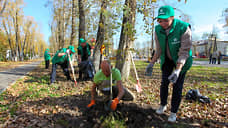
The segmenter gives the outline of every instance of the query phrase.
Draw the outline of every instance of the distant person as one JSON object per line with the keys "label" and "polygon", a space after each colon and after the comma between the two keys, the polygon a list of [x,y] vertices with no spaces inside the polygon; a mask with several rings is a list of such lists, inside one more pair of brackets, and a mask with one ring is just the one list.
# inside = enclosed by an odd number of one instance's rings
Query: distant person
{"label": "distant person", "polygon": [[220,64],[222,59],[222,55],[220,50],[218,53],[218,64]]}
{"label": "distant person", "polygon": [[162,72],[162,79],[160,89],[160,107],[156,111],[157,114],[163,114],[167,107],[168,90],[169,83],[172,82],[173,84],[173,89],[171,103],[171,111],[170,115],[168,119],[169,122],[176,122],[176,114],[180,105],[182,96],[182,92],[185,76],[188,71],[192,65],[192,53],[191,49],[192,45],[192,36],[190,26],[190,24],[174,18],[174,9],[170,6],[163,6],[159,8],[158,13],[157,20],[159,24],[155,28],[155,33],[156,51],[154,56],[149,64],[146,69],[146,74],[151,74],[151,72],[154,64],[160,56],[160,65]]}
{"label": "distant person", "polygon": [[216,64],[217,54],[217,52],[215,50],[212,54],[212,64]]}
{"label": "distant person", "polygon": [[49,67],[51,56],[51,55],[48,48],[45,50],[44,56],[45,62],[45,69],[48,69]]}
{"label": "distant person", "polygon": [[[111,86],[112,88],[112,100],[110,105],[110,109],[114,111],[117,107],[117,103],[118,104],[120,100],[130,101],[134,99],[134,97],[132,93],[130,91],[123,87],[121,78],[121,74],[119,70],[116,68],[111,68],[111,63],[105,60],[101,62],[101,69],[95,74],[94,78],[93,82],[94,81],[93,85],[91,89],[91,101],[89,105],[87,105],[87,108],[90,108],[95,105],[95,101],[96,89],[100,90],[104,95],[107,98],[104,98],[105,101],[109,101],[110,93]],[[112,85],[110,85],[111,81],[110,83],[111,73],[112,75],[112,80],[114,84]]]}
{"label": "distant person", "polygon": [[57,51],[52,59],[52,67],[51,78],[50,76],[51,81],[50,84],[54,83],[55,82],[56,74],[57,65],[60,65],[64,73],[64,74],[67,78],[67,80],[71,80],[70,74],[68,69],[69,65],[69,59],[72,59],[68,57],[69,54],[71,58],[72,56],[75,52],[74,46],[71,45],[67,48],[63,48]]}
{"label": "distant person", "polygon": [[209,58],[209,64],[212,64],[212,53],[210,53]]}
{"label": "distant person", "polygon": [[79,74],[79,81],[86,80],[92,80],[94,76],[95,73],[93,65],[90,57],[92,56],[91,46],[87,43],[85,39],[81,38],[80,37],[79,43],[79,47],[77,48],[78,50],[78,58]]}

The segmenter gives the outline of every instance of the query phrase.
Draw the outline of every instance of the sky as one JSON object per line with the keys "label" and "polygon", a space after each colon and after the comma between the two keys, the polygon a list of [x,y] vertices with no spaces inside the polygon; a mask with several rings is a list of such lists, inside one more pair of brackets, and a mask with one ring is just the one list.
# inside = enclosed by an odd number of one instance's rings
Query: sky
{"label": "sky", "polygon": [[[226,30],[222,27],[224,23],[221,20],[222,11],[226,8],[228,7],[228,0],[188,0],[186,4],[185,5],[184,0],[182,0],[183,2],[177,4],[176,7],[181,9],[184,13],[189,15],[191,18],[192,23],[193,21],[193,26],[194,28],[192,32],[194,37],[198,37],[198,39],[201,39],[202,35],[204,32],[211,33],[213,29],[213,27],[217,29],[218,30],[219,38],[222,40],[228,40],[228,34],[224,34]],[[26,4],[25,9],[24,7],[24,12],[26,16],[33,16],[36,22],[39,24],[41,32],[44,36],[44,40],[48,43],[48,39],[51,34],[50,28],[48,24],[50,23],[51,17],[50,9],[44,6],[47,1],[48,0],[23,0]],[[148,41],[152,40],[147,37],[142,36],[142,38],[139,37],[136,41],[145,42],[143,41]],[[141,30],[137,30],[135,31],[139,31]],[[157,15],[157,13],[154,14]],[[176,14],[178,13],[177,11]]]}

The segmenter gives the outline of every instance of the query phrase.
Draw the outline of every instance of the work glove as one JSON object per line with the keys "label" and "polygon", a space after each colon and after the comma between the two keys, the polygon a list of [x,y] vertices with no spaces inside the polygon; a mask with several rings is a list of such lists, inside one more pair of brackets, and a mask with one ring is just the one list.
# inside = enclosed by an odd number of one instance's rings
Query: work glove
{"label": "work glove", "polygon": [[95,100],[91,100],[90,104],[87,105],[87,108],[90,108],[94,106],[95,104]]}
{"label": "work glove", "polygon": [[70,49],[67,49],[65,53],[69,55],[70,53]]}
{"label": "work glove", "polygon": [[117,106],[117,105],[119,102],[118,98],[114,98],[116,99],[112,100],[110,108],[114,111],[116,110]]}
{"label": "work glove", "polygon": [[177,80],[181,71],[181,69],[178,69],[174,70],[172,74],[168,77],[169,81],[173,83],[176,83]]}
{"label": "work glove", "polygon": [[148,76],[152,76],[153,66],[155,66],[151,63],[150,62],[146,68],[145,75]]}

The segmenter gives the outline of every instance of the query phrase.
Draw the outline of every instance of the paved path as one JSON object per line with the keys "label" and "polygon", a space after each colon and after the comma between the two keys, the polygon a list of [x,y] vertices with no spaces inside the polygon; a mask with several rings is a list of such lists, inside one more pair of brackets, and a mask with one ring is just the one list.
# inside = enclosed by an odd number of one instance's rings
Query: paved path
{"label": "paved path", "polygon": [[228,68],[228,61],[222,61],[221,64],[216,64],[218,63],[214,64],[209,64],[209,62],[207,61],[193,61],[193,66],[198,66],[198,65],[202,66],[215,67],[221,67]]}
{"label": "paved path", "polygon": [[5,71],[1,71],[0,74],[0,93],[1,93],[10,85],[16,82],[18,79],[23,77],[28,73],[37,67],[41,62],[42,61],[37,61],[35,62],[21,66],[17,67],[13,69],[10,69]]}

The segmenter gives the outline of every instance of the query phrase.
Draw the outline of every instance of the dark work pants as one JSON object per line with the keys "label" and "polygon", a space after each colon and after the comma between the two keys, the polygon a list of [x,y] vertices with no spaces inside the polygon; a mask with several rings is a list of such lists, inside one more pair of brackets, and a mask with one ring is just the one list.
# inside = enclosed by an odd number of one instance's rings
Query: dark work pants
{"label": "dark work pants", "polygon": [[57,65],[60,65],[64,73],[64,74],[67,78],[67,80],[68,80],[72,79],[70,77],[70,73],[69,73],[67,61],[66,61],[62,64],[52,64],[52,70],[50,80],[51,78],[51,83],[54,83],[55,81],[56,73]]}
{"label": "dark work pants", "polygon": [[[163,64],[162,71],[162,80],[160,88],[160,95],[161,105],[163,105],[163,106],[167,104],[168,92],[168,87],[170,82],[169,82],[168,78],[172,73],[175,68],[175,66],[174,62],[166,59],[165,63]],[[171,112],[175,113],[177,112],[181,101],[183,85],[186,72],[181,74],[180,74],[176,83],[174,84],[173,85],[173,89],[171,103]]]}
{"label": "dark work pants", "polygon": [[216,58],[212,58],[212,64],[216,64]]}
{"label": "dark work pants", "polygon": [[45,68],[48,69],[49,67],[50,62],[51,61],[47,60],[45,62]]}

